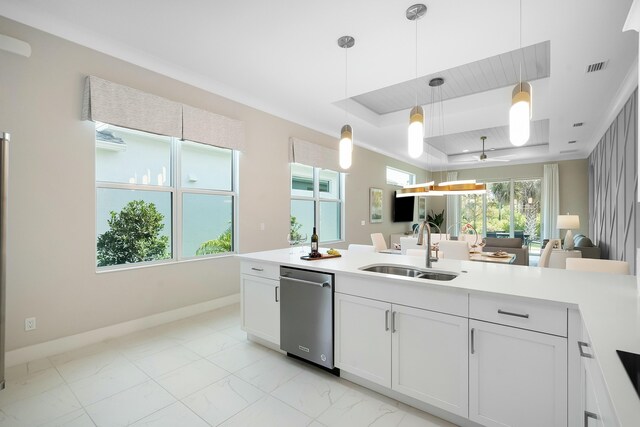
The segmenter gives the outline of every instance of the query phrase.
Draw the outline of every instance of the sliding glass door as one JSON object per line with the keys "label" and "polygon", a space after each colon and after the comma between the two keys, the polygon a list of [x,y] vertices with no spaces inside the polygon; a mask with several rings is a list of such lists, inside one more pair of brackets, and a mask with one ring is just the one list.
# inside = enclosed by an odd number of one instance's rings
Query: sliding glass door
{"label": "sliding glass door", "polygon": [[485,196],[486,204],[486,224],[487,236],[492,237],[507,237],[511,235],[511,181],[503,181],[501,182],[495,182],[487,183],[487,192]]}
{"label": "sliding glass door", "polygon": [[[462,225],[471,224],[479,234],[488,237],[519,237],[523,239],[523,244],[531,244],[532,252],[539,251],[541,212],[540,196],[541,192],[541,179],[526,179],[522,180],[507,180],[487,182],[487,193],[483,195],[467,195],[459,196],[459,220]],[[454,230],[452,234],[456,234],[460,230]]]}

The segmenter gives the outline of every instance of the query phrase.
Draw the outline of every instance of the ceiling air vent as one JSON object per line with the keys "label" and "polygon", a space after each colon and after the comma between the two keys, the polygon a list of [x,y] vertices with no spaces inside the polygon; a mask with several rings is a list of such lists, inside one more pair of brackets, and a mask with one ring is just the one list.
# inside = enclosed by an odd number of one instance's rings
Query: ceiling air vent
{"label": "ceiling air vent", "polygon": [[571,150],[561,150],[560,153],[561,154],[573,153],[579,151],[574,149],[573,149]]}
{"label": "ceiling air vent", "polygon": [[573,144],[577,142],[576,140],[572,140],[567,142],[569,143],[567,144]]}
{"label": "ceiling air vent", "polygon": [[603,70],[606,68],[608,61],[603,61],[601,62],[595,63],[588,65],[586,72],[587,73],[591,73]]}
{"label": "ceiling air vent", "polygon": [[573,126],[574,127],[580,127],[584,125],[584,123],[582,122],[576,122],[578,123],[574,123]]}

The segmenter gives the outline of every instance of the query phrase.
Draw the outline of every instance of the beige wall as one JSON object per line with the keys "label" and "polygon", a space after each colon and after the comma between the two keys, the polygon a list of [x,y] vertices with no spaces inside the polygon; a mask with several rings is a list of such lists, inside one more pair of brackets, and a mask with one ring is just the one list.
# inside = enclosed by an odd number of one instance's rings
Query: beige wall
{"label": "beige wall", "polygon": [[[180,102],[245,121],[247,149],[240,155],[239,246],[242,253],[284,247],[289,225],[289,189],[288,138],[294,136],[336,148],[337,141],[333,138],[127,63],[32,29],[0,17],[2,33],[29,42],[34,50],[30,59],[0,51],[2,70],[0,74],[0,130],[13,133],[10,152],[7,291],[6,346],[9,350],[233,294],[239,292],[238,262],[235,256],[111,272],[95,273],[95,202],[94,125],[80,120],[84,76],[91,74]],[[387,164],[421,174],[419,169],[357,147],[353,167],[346,180],[346,237],[349,242],[370,243],[369,234],[377,230],[386,234],[408,230],[408,224],[390,224],[390,187],[385,184],[384,168]],[[385,189],[385,224],[368,224],[368,190],[371,185]],[[24,317],[37,317],[37,331],[23,332]],[[260,222],[266,225],[260,232]]]}
{"label": "beige wall", "polygon": [[[588,205],[588,167],[587,158],[578,160],[562,161],[557,162],[559,172],[559,192],[560,214],[568,213],[580,215],[580,230],[573,230],[574,235],[580,233],[587,235],[589,230]],[[536,163],[534,164],[514,165],[477,169],[458,170],[458,179],[471,179],[486,180],[539,178],[543,178],[543,169],[544,163]],[[560,233],[556,230],[557,236]]]}

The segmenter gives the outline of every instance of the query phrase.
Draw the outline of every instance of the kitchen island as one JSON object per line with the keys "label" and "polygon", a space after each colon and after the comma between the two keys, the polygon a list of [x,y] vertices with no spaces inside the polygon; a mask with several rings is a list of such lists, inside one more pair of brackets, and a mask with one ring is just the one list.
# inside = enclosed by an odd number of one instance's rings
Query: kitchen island
{"label": "kitchen island", "polygon": [[[363,271],[362,267],[374,264],[392,264],[424,268],[424,258],[398,255],[344,253],[341,258],[306,261],[284,249],[242,255],[243,326],[248,333],[274,345],[279,345],[278,281],[280,265],[335,274],[335,359],[343,377],[462,425],[497,425],[491,411],[518,411],[517,405],[510,405],[508,399],[521,395],[538,397],[530,388],[553,391],[552,407],[536,408],[538,401],[525,402],[534,412],[549,417],[536,420],[530,414],[521,425],[640,425],[640,401],[616,353],[616,349],[640,354],[640,322],[636,277],[520,266],[470,262],[443,259],[434,264],[434,269],[458,274],[452,281],[436,281]],[[483,371],[514,368],[521,376],[511,386],[505,377],[496,383],[487,383]],[[426,334],[425,338],[408,340],[403,330]],[[413,366],[418,361],[411,355],[424,352],[423,365]],[[423,346],[428,339],[441,339],[440,346]],[[518,371],[516,366],[527,366],[528,361],[515,359],[530,357],[531,368]],[[505,413],[506,420],[519,414]],[[540,379],[525,385],[532,378]],[[497,360],[504,366],[494,366]],[[433,348],[443,349],[435,354]]]}

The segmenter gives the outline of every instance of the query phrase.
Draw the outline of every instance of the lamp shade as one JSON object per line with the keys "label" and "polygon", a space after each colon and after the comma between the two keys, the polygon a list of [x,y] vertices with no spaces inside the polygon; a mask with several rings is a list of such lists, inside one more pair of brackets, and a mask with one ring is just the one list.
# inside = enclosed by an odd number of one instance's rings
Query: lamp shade
{"label": "lamp shade", "polygon": [[530,134],[530,120],[532,116],[532,100],[531,85],[527,82],[522,82],[517,84],[514,88],[512,96],[512,105],[509,112],[509,131],[511,143],[515,146],[522,146],[529,140]]}
{"label": "lamp shade", "polygon": [[410,113],[410,122],[408,130],[408,154],[413,158],[418,158],[423,154],[424,146],[424,113],[421,106],[415,106]]}
{"label": "lamp shade", "polygon": [[572,215],[566,214],[568,215],[557,215],[557,228],[560,229],[568,229],[566,230],[576,229],[580,227],[579,216],[577,215]]}
{"label": "lamp shade", "polygon": [[353,140],[353,132],[351,126],[347,124],[342,127],[341,132],[341,137],[339,145],[339,163],[341,168],[346,169],[350,168],[352,162]]}

